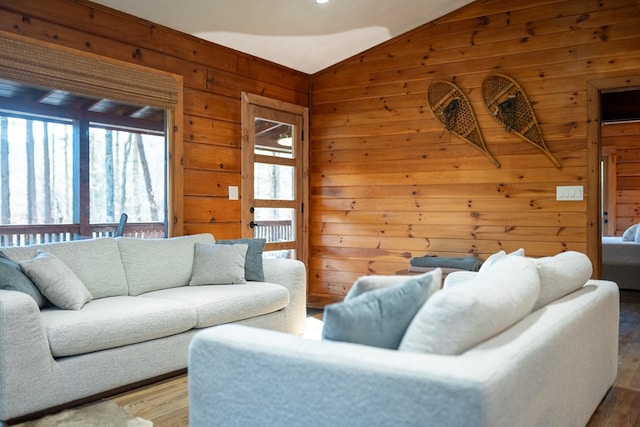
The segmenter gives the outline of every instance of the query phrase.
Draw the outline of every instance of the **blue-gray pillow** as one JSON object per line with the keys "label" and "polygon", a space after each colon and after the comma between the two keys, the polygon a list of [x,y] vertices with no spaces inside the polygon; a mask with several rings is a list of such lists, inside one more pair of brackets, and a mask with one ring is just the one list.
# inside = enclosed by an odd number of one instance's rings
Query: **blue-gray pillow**
{"label": "blue-gray pillow", "polygon": [[19,264],[8,258],[4,252],[0,251],[0,289],[18,291],[26,294],[32,297],[36,302],[39,308],[43,308],[52,305],[41,293],[35,285],[23,272],[19,265]]}
{"label": "blue-gray pillow", "polygon": [[332,304],[325,306],[323,319],[324,323],[322,334],[323,339],[348,342],[397,350],[411,321],[422,306],[433,293],[441,287],[441,268],[417,276],[413,276],[404,282],[396,285],[368,291],[358,296],[339,303]]}
{"label": "blue-gray pillow", "polygon": [[240,238],[242,239],[228,240],[216,240],[216,244],[226,244],[230,245],[237,244],[247,244],[248,248],[245,260],[245,280],[250,281],[264,281],[263,260],[262,256],[266,239],[262,238]]}

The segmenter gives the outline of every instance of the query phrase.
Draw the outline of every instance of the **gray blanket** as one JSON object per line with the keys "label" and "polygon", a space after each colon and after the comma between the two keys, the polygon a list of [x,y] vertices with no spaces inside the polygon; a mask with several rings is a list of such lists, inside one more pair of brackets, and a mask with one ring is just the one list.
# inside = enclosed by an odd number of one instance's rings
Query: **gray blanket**
{"label": "gray blanket", "polygon": [[415,257],[410,260],[410,265],[418,267],[431,267],[452,268],[471,271],[478,271],[483,262],[481,258],[473,256],[469,257],[446,257],[426,255],[421,257]]}

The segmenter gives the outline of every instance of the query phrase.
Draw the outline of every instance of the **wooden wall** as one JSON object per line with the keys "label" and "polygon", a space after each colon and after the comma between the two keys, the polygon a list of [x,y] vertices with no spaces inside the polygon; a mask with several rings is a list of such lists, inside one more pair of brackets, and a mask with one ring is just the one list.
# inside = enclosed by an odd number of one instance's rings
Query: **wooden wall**
{"label": "wooden wall", "polygon": [[608,124],[602,127],[602,142],[603,150],[609,147],[614,154],[616,170],[615,177],[615,235],[619,236],[630,226],[640,222],[640,123],[630,122],[626,123]]}
{"label": "wooden wall", "polygon": [[181,75],[184,82],[184,189],[184,212],[184,234],[211,232],[218,238],[232,238],[241,236],[240,220],[241,212],[240,201],[228,201],[228,185],[241,186],[241,129],[240,124],[241,92],[245,91],[308,107],[309,76],[269,62],[118,12],[84,0],[1,0],[0,5],[0,29],[37,39]]}
{"label": "wooden wall", "polygon": [[[521,3],[508,0],[485,0],[476,2],[445,17],[312,76],[311,83],[311,221],[310,300],[320,302],[340,299],[358,276],[374,273],[391,274],[408,267],[410,257],[423,255],[462,256],[473,254],[484,257],[499,250],[512,251],[523,246],[529,256],[545,256],[568,250],[587,252],[587,198],[596,196],[595,189],[587,187],[587,81],[637,73],[640,69],[640,9],[636,0],[535,0]],[[484,78],[497,71],[518,80],[530,97],[549,149],[563,165],[557,169],[541,151],[512,134],[508,134],[489,114],[482,102],[481,85]],[[433,117],[424,97],[434,78],[455,82],[469,96],[488,147],[503,167],[497,169],[479,151],[445,131]],[[585,201],[555,201],[557,185],[584,185]]]}

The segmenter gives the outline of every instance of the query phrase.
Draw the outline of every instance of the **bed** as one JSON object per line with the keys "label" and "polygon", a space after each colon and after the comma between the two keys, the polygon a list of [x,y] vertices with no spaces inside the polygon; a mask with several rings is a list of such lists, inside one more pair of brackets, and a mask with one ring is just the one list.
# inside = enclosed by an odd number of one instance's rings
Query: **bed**
{"label": "bed", "polygon": [[620,237],[608,237],[602,236],[602,279],[610,280],[616,282],[620,289],[625,289],[640,290],[640,243],[633,240],[627,241]]}

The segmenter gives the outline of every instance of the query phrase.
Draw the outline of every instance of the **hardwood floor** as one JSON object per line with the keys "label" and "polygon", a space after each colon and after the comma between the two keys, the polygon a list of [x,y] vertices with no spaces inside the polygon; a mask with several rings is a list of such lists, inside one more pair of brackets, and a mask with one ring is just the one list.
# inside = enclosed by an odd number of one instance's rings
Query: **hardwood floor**
{"label": "hardwood floor", "polygon": [[640,291],[622,291],[620,312],[619,363],[618,375],[613,387],[603,400],[593,415],[588,425],[589,427],[622,426],[640,426]]}
{"label": "hardwood floor", "polygon": [[[621,296],[619,363],[619,373],[613,387],[601,403],[589,422],[588,427],[640,426],[640,292],[622,291]],[[112,397],[111,399],[132,415],[141,417],[152,421],[155,427],[188,427],[188,409],[187,378],[186,374]],[[321,319],[322,312],[318,310],[309,310],[312,316]]]}

